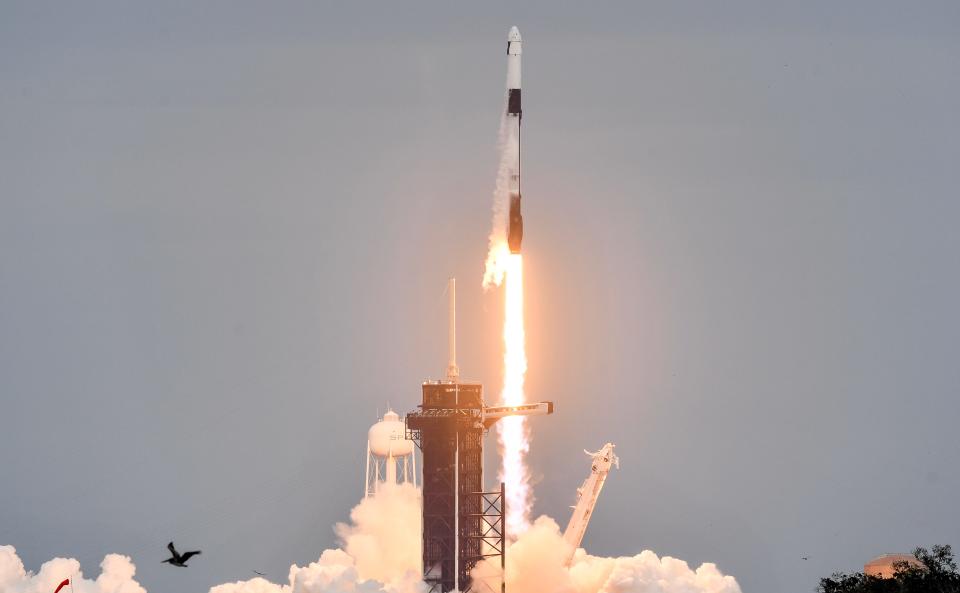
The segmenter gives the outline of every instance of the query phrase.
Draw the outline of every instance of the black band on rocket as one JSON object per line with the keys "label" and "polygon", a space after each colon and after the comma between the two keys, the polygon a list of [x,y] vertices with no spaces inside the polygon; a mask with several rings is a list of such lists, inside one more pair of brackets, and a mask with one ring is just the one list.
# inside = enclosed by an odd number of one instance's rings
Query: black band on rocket
{"label": "black band on rocket", "polygon": [[521,115],[521,89],[509,89],[508,94],[508,108],[507,113],[512,114]]}

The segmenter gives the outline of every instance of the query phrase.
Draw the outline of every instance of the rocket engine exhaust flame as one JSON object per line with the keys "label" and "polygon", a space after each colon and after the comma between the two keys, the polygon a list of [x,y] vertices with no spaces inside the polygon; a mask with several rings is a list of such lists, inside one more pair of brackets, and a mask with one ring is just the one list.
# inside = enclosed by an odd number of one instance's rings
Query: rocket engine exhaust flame
{"label": "rocket engine exhaust flame", "polygon": [[[502,460],[500,480],[506,484],[507,506],[507,533],[519,535],[529,527],[529,519],[533,503],[526,460],[529,449],[529,430],[526,416],[504,417],[497,426],[498,437]],[[524,383],[527,366],[523,310],[523,260],[520,254],[508,254],[505,277],[504,354],[504,382],[502,394],[503,405],[519,405],[525,403]]]}
{"label": "rocket engine exhaust flame", "polygon": [[[523,260],[521,254],[511,254],[505,240],[497,246],[491,247],[487,271],[494,285],[504,284],[504,379],[501,397],[502,405],[520,405],[527,401],[524,385],[527,363],[525,347],[523,275]],[[507,504],[506,517],[508,537],[515,538],[529,527],[533,501],[529,472],[526,462],[526,456],[530,447],[530,437],[526,416],[503,417],[497,424],[498,444],[501,457],[499,480],[506,485]]]}

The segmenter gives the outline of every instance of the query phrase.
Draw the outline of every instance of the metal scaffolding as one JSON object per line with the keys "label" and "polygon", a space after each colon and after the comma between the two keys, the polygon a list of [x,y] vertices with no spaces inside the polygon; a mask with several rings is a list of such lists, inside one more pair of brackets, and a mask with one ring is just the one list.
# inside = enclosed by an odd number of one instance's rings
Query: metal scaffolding
{"label": "metal scaffolding", "polygon": [[423,455],[423,578],[432,592],[443,593],[456,590],[465,593],[472,590],[471,572],[479,561],[500,556],[502,567],[504,554],[503,485],[499,492],[486,492],[483,488],[483,439],[484,433],[482,387],[474,383],[431,382],[423,384],[423,403],[418,410],[406,416],[407,437],[417,443]]}

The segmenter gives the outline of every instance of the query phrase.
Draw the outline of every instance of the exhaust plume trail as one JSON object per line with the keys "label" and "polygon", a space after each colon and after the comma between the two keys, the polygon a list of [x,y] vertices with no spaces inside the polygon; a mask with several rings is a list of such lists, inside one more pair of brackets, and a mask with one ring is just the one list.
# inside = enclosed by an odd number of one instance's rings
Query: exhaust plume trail
{"label": "exhaust plume trail", "polygon": [[[507,261],[511,255],[507,240],[507,227],[509,211],[509,195],[513,164],[519,154],[519,133],[508,121],[508,117],[504,114],[501,118],[497,145],[500,156],[493,198],[493,209],[491,230],[488,240],[488,248],[483,283],[485,289],[502,284],[507,270]],[[508,102],[505,94],[504,105]]]}
{"label": "exhaust plume trail", "polygon": [[[527,368],[523,307],[523,255],[511,253],[507,239],[507,233],[511,180],[519,154],[519,129],[506,113],[508,99],[505,95],[498,142],[500,158],[493,202],[493,217],[483,283],[484,289],[504,285],[504,380],[501,396],[503,405],[517,405],[525,402],[524,381]],[[498,443],[502,461],[498,479],[506,484],[507,500],[507,533],[514,538],[527,529],[533,500],[525,454],[529,451],[529,431],[525,417],[508,417],[497,424]]]}
{"label": "exhaust plume trail", "polygon": [[[526,416],[516,416],[503,419],[496,425],[502,460],[500,478],[506,485],[507,507],[507,533],[518,535],[528,528],[533,499],[526,462],[526,456],[529,450],[529,429]],[[523,262],[521,254],[507,254],[505,279],[504,354],[504,379],[502,400],[505,405],[518,405],[525,402],[524,383],[527,368],[523,308]]]}
{"label": "exhaust plume trail", "polygon": [[[485,289],[505,283],[504,345],[504,379],[501,400],[504,405],[525,404],[524,381],[527,366],[523,311],[523,262],[520,253],[523,225],[520,209],[520,123],[522,115],[521,100],[521,38],[518,28],[512,27],[508,35],[507,44],[508,64],[504,100],[498,138],[500,157],[493,202],[493,217],[483,283]],[[506,514],[507,534],[514,538],[528,528],[533,499],[525,457],[529,449],[529,432],[525,417],[507,417],[497,425],[498,442],[502,462],[498,478],[506,485],[507,505]]]}

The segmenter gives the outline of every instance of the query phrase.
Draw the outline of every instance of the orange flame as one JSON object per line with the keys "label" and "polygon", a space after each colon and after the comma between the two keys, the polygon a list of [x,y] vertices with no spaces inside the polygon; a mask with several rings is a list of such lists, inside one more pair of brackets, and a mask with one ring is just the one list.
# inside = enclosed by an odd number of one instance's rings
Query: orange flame
{"label": "orange flame", "polygon": [[[527,368],[523,306],[523,261],[521,255],[510,253],[505,243],[493,246],[488,257],[485,285],[505,283],[504,352],[504,382],[501,397],[503,405],[517,405],[525,402],[524,381]],[[525,460],[529,447],[529,433],[525,417],[506,417],[498,423],[497,428],[502,464],[499,475],[500,480],[506,484],[507,506],[507,534],[514,538],[528,528],[532,502],[529,474]]]}

